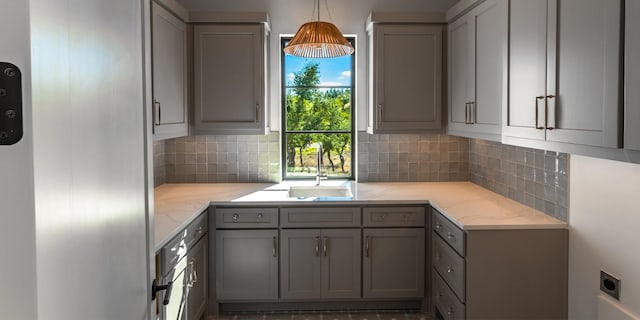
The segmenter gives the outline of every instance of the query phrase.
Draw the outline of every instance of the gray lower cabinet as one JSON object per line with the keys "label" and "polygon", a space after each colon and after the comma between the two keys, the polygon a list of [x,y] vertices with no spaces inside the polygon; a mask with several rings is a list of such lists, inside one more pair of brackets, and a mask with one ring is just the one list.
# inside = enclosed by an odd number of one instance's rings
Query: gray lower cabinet
{"label": "gray lower cabinet", "polygon": [[218,301],[241,300],[274,300],[278,298],[278,230],[216,230],[216,292]]}
{"label": "gray lower cabinet", "polygon": [[425,228],[384,228],[380,229],[363,229],[364,242],[363,255],[363,298],[423,298],[424,294],[425,254]]}
{"label": "gray lower cabinet", "polygon": [[290,229],[281,231],[281,299],[301,299],[354,298],[360,298],[360,246],[361,240],[360,229]]}
{"label": "gray lower cabinet", "polygon": [[568,233],[567,229],[485,230],[462,230],[442,215],[434,210],[432,240],[432,297],[437,319],[567,319],[567,271]]}
{"label": "gray lower cabinet", "polygon": [[186,310],[187,319],[194,320],[200,319],[206,310],[208,291],[208,257],[207,252],[208,234],[206,234],[191,250],[187,255],[187,259],[188,263],[187,268],[187,274],[188,294]]}

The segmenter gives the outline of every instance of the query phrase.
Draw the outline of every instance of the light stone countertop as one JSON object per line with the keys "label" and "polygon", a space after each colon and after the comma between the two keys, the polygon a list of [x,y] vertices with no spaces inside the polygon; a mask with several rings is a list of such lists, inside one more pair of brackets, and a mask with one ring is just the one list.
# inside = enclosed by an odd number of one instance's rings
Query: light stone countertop
{"label": "light stone countertop", "polygon": [[[348,203],[359,204],[365,202],[414,201],[428,203],[446,216],[462,229],[467,230],[496,229],[522,229],[567,228],[566,223],[474,184],[470,182],[441,182],[359,183],[351,182],[351,189],[354,196]],[[286,197],[286,193],[280,185],[252,183],[221,183],[219,184],[166,184],[155,188],[154,222],[155,228],[155,247],[156,251],[166,244],[179,231],[185,227],[212,203],[226,203],[236,205],[246,204],[250,202],[265,203],[272,205],[288,205],[297,204],[306,206],[316,204],[310,199],[300,200]],[[270,191],[261,191],[269,187]]]}

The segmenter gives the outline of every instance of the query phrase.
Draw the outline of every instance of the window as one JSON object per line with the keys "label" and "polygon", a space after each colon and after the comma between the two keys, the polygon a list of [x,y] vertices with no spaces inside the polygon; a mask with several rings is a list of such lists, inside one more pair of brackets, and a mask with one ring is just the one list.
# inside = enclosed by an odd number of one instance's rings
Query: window
{"label": "window", "polygon": [[[282,53],[282,124],[283,130],[282,141],[283,179],[313,179],[317,173],[317,143],[322,145],[321,172],[327,174],[329,178],[353,179],[355,158],[354,145],[355,138],[354,105],[354,70],[355,54],[343,57],[314,59],[297,57]],[[291,39],[282,39],[283,49]],[[355,46],[354,38],[347,38],[351,43]]]}

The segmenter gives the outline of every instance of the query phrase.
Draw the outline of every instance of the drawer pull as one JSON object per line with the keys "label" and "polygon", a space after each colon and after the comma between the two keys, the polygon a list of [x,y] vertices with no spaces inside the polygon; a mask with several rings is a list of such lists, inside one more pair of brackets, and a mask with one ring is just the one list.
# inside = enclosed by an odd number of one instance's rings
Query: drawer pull
{"label": "drawer pull", "polygon": [[260,222],[263,218],[263,214],[262,213],[258,213],[256,218],[256,222]]}
{"label": "drawer pull", "polygon": [[449,232],[447,234],[447,239],[450,240],[454,239],[455,237],[455,235]]}
{"label": "drawer pull", "polygon": [[239,214],[238,213],[234,213],[232,217],[232,221],[235,223],[237,223],[239,218]]}
{"label": "drawer pull", "polygon": [[442,225],[438,222],[437,221],[435,227],[438,231],[439,230],[442,228]]}
{"label": "drawer pull", "polygon": [[447,314],[449,316],[453,316],[454,314],[454,309],[450,307],[449,309],[448,307]]}
{"label": "drawer pull", "polygon": [[446,271],[448,272],[446,273],[453,273],[454,271],[453,267],[452,266],[448,266]]}

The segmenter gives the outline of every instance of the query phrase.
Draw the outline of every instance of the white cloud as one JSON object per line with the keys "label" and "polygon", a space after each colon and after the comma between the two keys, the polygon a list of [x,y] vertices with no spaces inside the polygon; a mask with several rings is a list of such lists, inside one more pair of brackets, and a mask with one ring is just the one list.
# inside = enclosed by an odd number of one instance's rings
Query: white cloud
{"label": "white cloud", "polygon": [[294,73],[291,73],[287,74],[287,76],[288,80],[292,81],[293,79],[294,81],[295,75]]}
{"label": "white cloud", "polygon": [[347,77],[351,77],[351,71],[349,70],[344,71],[342,72],[340,77],[341,79]]}

